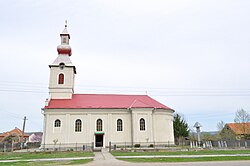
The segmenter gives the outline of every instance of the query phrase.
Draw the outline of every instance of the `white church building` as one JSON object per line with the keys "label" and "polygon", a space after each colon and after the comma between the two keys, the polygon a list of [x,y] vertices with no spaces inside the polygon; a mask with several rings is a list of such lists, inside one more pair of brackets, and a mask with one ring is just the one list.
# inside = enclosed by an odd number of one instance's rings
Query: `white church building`
{"label": "white church building", "polygon": [[74,83],[76,72],[76,68],[70,60],[71,50],[69,43],[70,36],[67,30],[67,24],[60,35],[61,39],[61,44],[57,47],[58,55],[54,62],[49,66],[50,70],[49,87],[49,99],[47,99],[44,107],[42,110],[44,117],[44,123],[42,147],[45,148],[49,148],[56,145],[75,146],[75,144],[81,146],[87,144],[91,144],[95,147],[108,147],[110,141],[113,144],[126,143],[131,145],[147,143],[164,144],[174,144],[173,121],[173,116],[174,110],[160,103],[147,95],[132,95],[110,94],[76,94],[74,91]]}

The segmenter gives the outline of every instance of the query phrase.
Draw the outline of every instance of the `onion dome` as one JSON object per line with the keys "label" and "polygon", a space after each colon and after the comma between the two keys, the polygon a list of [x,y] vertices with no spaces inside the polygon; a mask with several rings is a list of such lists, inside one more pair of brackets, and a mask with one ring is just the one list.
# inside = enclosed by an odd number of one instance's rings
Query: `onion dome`
{"label": "onion dome", "polygon": [[61,46],[60,44],[57,48],[58,54],[67,55],[71,56],[72,51],[71,50],[71,46],[70,48],[69,42],[70,36],[67,30],[67,21],[65,24],[65,27],[63,31],[60,35],[61,39]]}

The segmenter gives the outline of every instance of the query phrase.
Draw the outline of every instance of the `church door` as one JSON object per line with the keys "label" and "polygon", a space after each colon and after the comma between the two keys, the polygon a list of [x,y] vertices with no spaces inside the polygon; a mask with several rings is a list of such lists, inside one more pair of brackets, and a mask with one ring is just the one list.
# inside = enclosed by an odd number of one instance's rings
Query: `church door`
{"label": "church door", "polygon": [[95,135],[95,143],[96,147],[103,147],[103,134],[97,134],[99,135]]}

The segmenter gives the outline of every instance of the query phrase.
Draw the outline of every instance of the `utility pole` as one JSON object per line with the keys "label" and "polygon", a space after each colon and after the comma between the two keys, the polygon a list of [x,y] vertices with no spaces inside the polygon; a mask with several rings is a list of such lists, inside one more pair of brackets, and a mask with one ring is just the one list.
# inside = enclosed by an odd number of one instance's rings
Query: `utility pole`
{"label": "utility pole", "polygon": [[24,146],[24,136],[25,124],[27,119],[25,115],[24,117],[23,121],[24,119],[23,126],[22,134],[21,141],[21,150]]}

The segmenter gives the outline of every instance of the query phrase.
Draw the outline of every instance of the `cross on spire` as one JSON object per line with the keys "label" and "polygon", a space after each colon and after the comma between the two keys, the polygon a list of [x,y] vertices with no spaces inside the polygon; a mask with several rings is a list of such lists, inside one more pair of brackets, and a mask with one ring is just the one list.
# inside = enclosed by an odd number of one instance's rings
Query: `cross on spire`
{"label": "cross on spire", "polygon": [[67,20],[65,20],[65,29],[67,26]]}

